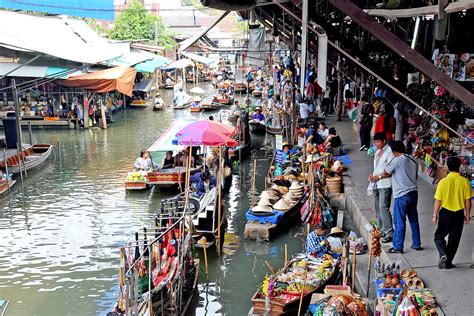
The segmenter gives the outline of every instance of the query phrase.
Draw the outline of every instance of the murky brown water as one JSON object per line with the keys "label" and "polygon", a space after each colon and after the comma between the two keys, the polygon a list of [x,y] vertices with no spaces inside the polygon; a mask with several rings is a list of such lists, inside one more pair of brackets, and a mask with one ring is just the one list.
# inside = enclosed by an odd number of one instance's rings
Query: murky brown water
{"label": "murky brown water", "polygon": [[[119,246],[133,238],[133,233],[145,226],[151,227],[162,194],[150,191],[127,194],[124,189],[123,182],[139,151],[153,143],[173,118],[192,116],[187,110],[154,112],[150,109],[128,109],[113,116],[116,122],[107,130],[56,130],[34,131],[34,142],[60,143],[62,160],[53,157],[41,169],[31,173],[23,185],[18,181],[11,194],[0,197],[0,299],[10,300],[7,315],[92,315],[105,314],[115,304],[118,287],[117,275]],[[196,315],[246,315],[250,308],[250,297],[267,272],[264,259],[277,268],[282,264],[284,243],[288,243],[291,252],[300,250],[299,228],[294,228],[271,243],[243,241],[243,232],[251,185],[251,159],[246,159],[234,176],[232,188],[226,198],[229,240],[221,257],[211,251],[209,261],[210,278],[208,282],[204,276],[200,277],[199,293],[194,309]],[[270,162],[264,151],[256,150],[253,155],[258,158],[257,183],[259,188],[263,188],[263,179]],[[227,110],[209,114],[226,119]],[[256,147],[260,149],[264,138],[256,139]],[[161,91],[169,99],[171,91]]]}

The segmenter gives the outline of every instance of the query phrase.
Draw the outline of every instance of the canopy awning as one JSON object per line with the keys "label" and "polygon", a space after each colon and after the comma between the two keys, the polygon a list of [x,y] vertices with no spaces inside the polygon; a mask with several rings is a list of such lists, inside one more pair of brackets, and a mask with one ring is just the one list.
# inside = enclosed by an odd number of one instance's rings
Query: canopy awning
{"label": "canopy awning", "polygon": [[129,67],[117,67],[98,71],[93,73],[89,73],[77,76],[73,76],[65,80],[60,81],[60,85],[73,88],[79,88],[94,92],[107,92],[116,90],[126,95],[131,96],[133,91],[134,83],[137,71],[133,68]]}
{"label": "canopy awning", "polygon": [[186,146],[182,145],[173,144],[173,140],[176,138],[176,134],[185,127],[195,120],[191,120],[180,119],[172,122],[170,126],[160,137],[154,144],[147,149],[148,152],[152,152],[175,151],[183,150]]}
{"label": "canopy awning", "polygon": [[161,56],[155,55],[155,57],[149,60],[139,63],[133,67],[139,72],[146,72],[151,73],[155,71],[156,69],[164,66],[170,63],[170,61],[168,58]]}
{"label": "canopy awning", "polygon": [[138,91],[149,92],[151,89],[153,84],[153,80],[151,79],[143,79],[135,85],[134,90],[134,91]]}
{"label": "canopy awning", "polygon": [[41,53],[63,59],[81,63],[92,64],[100,63],[112,59],[116,58],[130,51],[130,44],[114,43],[109,41],[101,37],[88,26],[85,21],[63,16],[40,16],[8,11],[0,10],[0,45],[13,50]]}
{"label": "canopy awning", "polygon": [[210,66],[210,65],[217,64],[219,61],[219,59],[211,58],[188,52],[182,52],[182,56],[183,55],[188,58],[200,63],[203,64]]}
{"label": "canopy awning", "polygon": [[161,68],[165,70],[183,69],[189,67],[194,67],[195,65],[192,60],[188,59],[182,59],[171,62],[170,64],[169,64]]}

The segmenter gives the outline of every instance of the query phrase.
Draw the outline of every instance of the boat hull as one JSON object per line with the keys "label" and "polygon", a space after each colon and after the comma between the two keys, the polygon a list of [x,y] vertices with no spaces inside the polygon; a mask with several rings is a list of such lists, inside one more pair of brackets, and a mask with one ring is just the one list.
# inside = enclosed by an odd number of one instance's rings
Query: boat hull
{"label": "boat hull", "polygon": [[276,127],[266,126],[266,132],[273,135],[282,135],[283,131],[283,127],[275,128]]}
{"label": "boat hull", "polygon": [[[37,167],[42,164],[48,159],[52,152],[53,146],[49,144],[35,144],[30,147],[25,149],[21,152],[20,156],[16,155],[11,156],[7,158],[7,162],[8,172],[14,175],[18,174],[22,171],[26,169],[27,172]],[[5,171],[5,166],[4,162],[0,162],[0,167]]]}
{"label": "boat hull", "polygon": [[250,131],[255,134],[260,134],[262,135],[266,133],[266,129],[265,125],[258,122],[251,122],[249,123],[250,127]]}

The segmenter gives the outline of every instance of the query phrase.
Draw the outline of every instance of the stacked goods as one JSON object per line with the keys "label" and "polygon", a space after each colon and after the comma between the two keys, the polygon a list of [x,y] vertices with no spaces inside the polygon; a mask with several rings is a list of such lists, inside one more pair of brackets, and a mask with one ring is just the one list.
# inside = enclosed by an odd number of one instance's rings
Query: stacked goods
{"label": "stacked goods", "polygon": [[379,257],[381,253],[381,245],[380,240],[382,236],[382,232],[378,229],[374,227],[371,232],[372,239],[371,242],[371,250],[372,256],[377,257]]}
{"label": "stacked goods", "polygon": [[140,172],[129,172],[127,177],[127,181],[132,182],[141,182],[146,181],[144,174],[143,174]]}

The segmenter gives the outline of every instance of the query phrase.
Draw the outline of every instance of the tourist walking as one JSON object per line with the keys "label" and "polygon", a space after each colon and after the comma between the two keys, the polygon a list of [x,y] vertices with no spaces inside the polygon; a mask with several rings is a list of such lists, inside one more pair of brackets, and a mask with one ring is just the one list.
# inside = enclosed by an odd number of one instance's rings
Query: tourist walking
{"label": "tourist walking", "polygon": [[370,148],[370,136],[373,125],[373,119],[374,109],[371,103],[365,101],[361,110],[361,114],[359,118],[359,132],[360,142],[361,148],[360,146],[360,151]]}
{"label": "tourist walking", "polygon": [[392,217],[390,210],[392,195],[392,183],[390,178],[381,179],[388,165],[394,158],[391,147],[387,143],[386,136],[384,132],[375,134],[373,142],[377,149],[374,159],[374,171],[369,177],[369,181],[376,182],[376,189],[374,190],[375,206],[376,217],[380,227],[380,229],[384,235],[382,242],[387,243],[391,242],[393,238],[393,232]]}
{"label": "tourist walking", "polygon": [[382,179],[392,177],[392,185],[394,196],[394,207],[393,211],[394,223],[395,228],[392,246],[388,251],[390,253],[403,253],[406,226],[405,222],[407,217],[410,224],[412,233],[412,244],[411,248],[418,251],[422,251],[417,208],[418,196],[417,188],[418,168],[418,163],[412,158],[406,154],[405,147],[402,141],[396,141],[391,144],[392,151],[395,157],[389,165],[385,169]]}
{"label": "tourist walking", "polygon": [[[454,268],[453,261],[459,245],[463,229],[463,222],[469,224],[470,218],[472,190],[471,185],[468,179],[459,174],[461,162],[458,157],[449,157],[447,163],[449,174],[439,182],[434,196],[435,200],[433,214],[433,223],[438,225],[434,238],[435,243],[439,253],[439,257],[438,267],[441,269],[449,269]],[[446,243],[445,237],[448,237],[448,242]]]}

